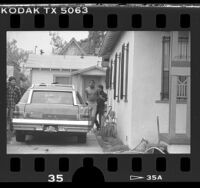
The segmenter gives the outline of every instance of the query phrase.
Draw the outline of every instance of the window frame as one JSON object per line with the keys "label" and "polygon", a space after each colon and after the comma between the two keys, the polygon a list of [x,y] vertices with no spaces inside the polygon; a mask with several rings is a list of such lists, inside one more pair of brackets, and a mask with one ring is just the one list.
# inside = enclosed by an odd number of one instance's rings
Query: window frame
{"label": "window frame", "polygon": [[106,89],[109,89],[110,87],[110,69],[109,65],[106,69]]}
{"label": "window frame", "polygon": [[53,82],[56,82],[56,78],[58,77],[69,78],[70,82],[69,85],[73,84],[72,83],[72,77],[69,75],[67,75],[63,74],[65,75],[61,74],[54,74],[53,77]]}
{"label": "window frame", "polygon": [[[169,99],[169,77],[170,61],[170,56],[171,56],[170,52],[171,54],[170,50],[171,40],[170,36],[163,36],[162,39],[162,65],[161,69],[162,67],[161,74],[161,90],[160,95],[161,101],[168,101]],[[168,42],[169,54],[168,70],[165,70],[164,64],[164,60],[165,56],[164,57],[165,52],[164,54],[165,48],[164,49],[165,45],[165,42]],[[165,86],[164,80],[165,76],[165,73],[167,73],[168,77],[168,82],[167,86]],[[165,90],[165,87],[168,87],[168,92],[163,91]]]}
{"label": "window frame", "polygon": [[122,47],[121,64],[121,81],[120,79],[121,83],[120,94],[120,99],[123,99],[124,95],[124,58],[125,60],[124,56],[125,48],[125,44],[123,44]]}
{"label": "window frame", "polygon": [[[186,31],[179,31],[178,34],[178,54],[179,52],[178,56],[180,60],[184,60],[183,61],[188,59],[189,57],[190,59],[190,51],[189,47],[190,49],[189,40],[189,35],[190,33]],[[184,57],[184,52],[183,48],[184,44],[186,45],[185,55]]]}
{"label": "window frame", "polygon": [[125,47],[125,51],[126,55],[125,58],[126,56],[126,67],[125,71],[126,69],[125,74],[125,93],[124,98],[125,96],[124,101],[127,102],[128,102],[128,73],[129,59],[129,42],[128,42]]}
{"label": "window frame", "polygon": [[113,59],[111,59],[110,64],[110,77],[109,84],[109,88],[112,89],[113,79],[112,80],[113,74]]}
{"label": "window frame", "polygon": [[114,92],[113,93],[114,97],[114,101],[116,98],[116,85],[117,71],[117,58],[118,54],[116,52],[115,56],[114,65],[114,79],[113,86]]}
{"label": "window frame", "polygon": [[118,84],[117,91],[117,102],[120,102],[120,94],[121,80],[121,55],[122,57],[121,53],[121,51],[118,56],[118,67],[117,67],[118,69],[117,74],[118,72],[117,78],[118,76],[117,86]]}

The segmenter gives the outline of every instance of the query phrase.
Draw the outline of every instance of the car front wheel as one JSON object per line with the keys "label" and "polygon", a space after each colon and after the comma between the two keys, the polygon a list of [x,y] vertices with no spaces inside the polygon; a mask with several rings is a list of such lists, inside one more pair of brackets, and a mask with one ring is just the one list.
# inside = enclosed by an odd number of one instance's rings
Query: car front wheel
{"label": "car front wheel", "polygon": [[78,143],[86,143],[86,141],[87,135],[85,134],[80,134],[82,135],[78,135]]}
{"label": "car front wheel", "polygon": [[19,131],[16,131],[16,141],[19,142],[25,142],[25,136],[26,136],[23,132]]}

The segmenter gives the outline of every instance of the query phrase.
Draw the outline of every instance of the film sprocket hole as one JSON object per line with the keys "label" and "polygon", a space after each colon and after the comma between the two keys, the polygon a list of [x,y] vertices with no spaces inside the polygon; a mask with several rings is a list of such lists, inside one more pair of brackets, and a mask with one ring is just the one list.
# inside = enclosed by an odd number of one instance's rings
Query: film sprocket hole
{"label": "film sprocket hole", "polygon": [[55,5],[12,5],[0,5],[0,38],[2,46],[0,53],[2,63],[1,76],[2,87],[1,92],[1,115],[2,128],[0,132],[0,182],[33,182],[78,182],[91,181],[104,182],[175,182],[199,181],[200,164],[198,160],[200,155],[198,146],[200,129],[197,124],[199,119],[199,94],[195,87],[199,78],[199,62],[200,54],[198,50],[200,29],[199,24],[200,14],[198,6],[175,7],[171,5],[166,6],[134,5],[118,5],[110,6],[106,5],[76,4]]}

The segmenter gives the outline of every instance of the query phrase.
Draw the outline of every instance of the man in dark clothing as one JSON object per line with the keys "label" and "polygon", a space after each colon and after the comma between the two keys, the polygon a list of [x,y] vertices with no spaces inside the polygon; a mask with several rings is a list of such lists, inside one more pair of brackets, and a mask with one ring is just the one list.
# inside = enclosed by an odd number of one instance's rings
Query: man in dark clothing
{"label": "man in dark clothing", "polygon": [[9,128],[12,132],[12,122],[13,112],[15,108],[15,106],[19,101],[21,97],[21,92],[19,87],[17,86],[16,85],[16,78],[13,76],[11,76],[8,81],[9,81],[7,85],[7,119],[9,127]]}
{"label": "man in dark clothing", "polygon": [[[103,90],[103,85],[99,85],[98,88],[98,93],[97,106],[97,110],[95,123],[97,127],[97,129],[100,129],[101,125],[101,120],[104,113],[105,107],[105,103],[107,100],[107,95]],[[97,120],[97,115],[99,115],[99,123]]]}
{"label": "man in dark clothing", "polygon": [[95,85],[95,81],[93,80],[92,79],[89,83],[89,88],[88,86],[85,90],[86,98],[87,102],[86,100],[87,105],[91,108],[91,112],[92,124],[92,128],[94,124],[96,119],[97,105],[98,94],[98,90]]}

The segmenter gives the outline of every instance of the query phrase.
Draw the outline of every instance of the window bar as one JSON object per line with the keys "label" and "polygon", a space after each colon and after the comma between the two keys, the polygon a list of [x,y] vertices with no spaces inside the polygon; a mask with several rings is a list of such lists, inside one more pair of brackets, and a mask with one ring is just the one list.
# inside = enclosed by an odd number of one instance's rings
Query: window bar
{"label": "window bar", "polygon": [[123,92],[124,86],[124,48],[125,44],[123,44],[122,47],[122,51],[121,66],[121,89],[120,98],[123,99],[123,94],[124,90]]}
{"label": "window bar", "polygon": [[115,74],[114,73],[115,69],[114,64],[115,66],[115,61],[112,61],[112,73],[111,86],[112,90],[114,87],[114,78]]}
{"label": "window bar", "polygon": [[110,81],[109,86],[111,90],[112,88],[112,78],[113,64],[113,60],[111,60],[111,64],[110,73]]}
{"label": "window bar", "polygon": [[119,58],[118,63],[118,89],[117,98],[117,102],[120,102],[120,78],[121,74],[120,76],[121,71],[120,73],[121,65],[121,51],[118,56],[118,60]]}
{"label": "window bar", "polygon": [[129,43],[127,43],[126,48],[126,70],[125,85],[125,102],[128,102],[128,95],[127,97],[128,93],[128,70],[129,56]]}
{"label": "window bar", "polygon": [[[168,99],[169,95],[169,81],[166,84],[166,76],[169,79],[169,70],[165,70],[165,64],[164,62],[166,61],[166,57],[165,53],[167,48],[168,48],[170,54],[170,37],[166,36],[163,37],[162,50],[162,71],[161,75],[162,73],[161,89],[161,100]],[[168,89],[166,89],[167,87]],[[169,65],[169,62],[168,63]]]}
{"label": "window bar", "polygon": [[163,100],[164,96],[164,83],[163,85],[164,81],[164,48],[165,42],[166,38],[165,40],[166,37],[163,37],[162,44],[162,71],[161,72],[162,76],[161,74],[162,79],[161,84],[161,91],[160,96],[161,94],[161,100]]}
{"label": "window bar", "polygon": [[106,89],[109,89],[109,84],[110,86],[109,82],[110,84],[110,67],[107,67],[106,72]]}
{"label": "window bar", "polygon": [[118,56],[116,52],[115,56],[114,65],[114,82],[113,86],[114,90],[114,101],[116,98],[116,78],[117,64],[117,56]]}

